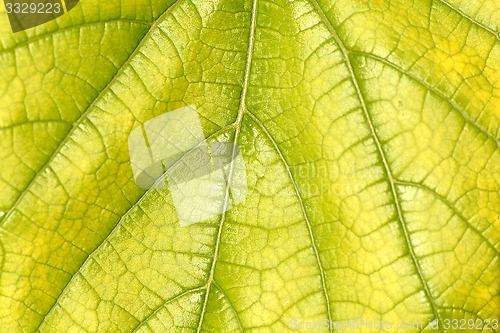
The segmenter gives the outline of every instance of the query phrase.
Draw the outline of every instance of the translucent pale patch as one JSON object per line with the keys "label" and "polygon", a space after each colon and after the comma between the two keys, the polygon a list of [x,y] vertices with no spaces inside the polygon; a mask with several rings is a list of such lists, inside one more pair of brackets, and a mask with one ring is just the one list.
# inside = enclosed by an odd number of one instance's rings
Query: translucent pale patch
{"label": "translucent pale patch", "polygon": [[232,199],[236,205],[246,197],[247,189],[246,175],[244,163],[240,150],[236,144],[215,142],[208,144],[205,139],[197,111],[194,107],[189,106],[166,113],[146,122],[144,126],[134,129],[129,137],[129,150],[134,177],[137,185],[146,189],[152,188],[165,189],[168,184],[181,225],[188,225],[215,217],[232,208],[231,200],[226,200],[230,188]]}

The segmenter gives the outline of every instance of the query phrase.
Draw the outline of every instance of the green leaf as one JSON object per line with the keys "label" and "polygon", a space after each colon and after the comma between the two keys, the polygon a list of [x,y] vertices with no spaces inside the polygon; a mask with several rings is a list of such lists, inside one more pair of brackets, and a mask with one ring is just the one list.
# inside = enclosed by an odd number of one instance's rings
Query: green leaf
{"label": "green leaf", "polygon": [[[472,319],[476,331],[498,332],[493,323],[500,318],[500,3],[496,0],[287,0],[247,0],[109,1],[83,0],[73,10],[51,22],[13,35],[4,8],[0,9],[0,332],[236,332],[339,331],[348,320],[356,320],[353,332],[380,332],[402,330],[419,332],[430,322],[440,325],[424,331],[464,332],[455,326]],[[134,182],[126,140],[131,131],[152,118],[187,105],[197,106],[206,138],[218,141],[236,141],[244,155],[249,191],[246,200],[215,219],[181,228],[168,190],[143,190]],[[323,326],[331,319],[333,328]]]}

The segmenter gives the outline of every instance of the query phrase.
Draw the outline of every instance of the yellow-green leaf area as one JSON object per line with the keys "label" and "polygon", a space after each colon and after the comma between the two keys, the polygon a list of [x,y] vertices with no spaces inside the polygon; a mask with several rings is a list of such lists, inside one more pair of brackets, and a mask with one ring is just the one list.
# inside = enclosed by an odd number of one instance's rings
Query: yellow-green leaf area
{"label": "yellow-green leaf area", "polygon": [[[495,0],[354,0],[246,0],[108,1],[82,0],[72,11],[46,24],[13,35],[4,7],[0,8],[0,326],[0,332],[336,332],[348,321],[393,323],[393,327],[351,327],[351,332],[395,332],[398,323],[411,323],[406,332],[465,332],[452,321],[466,322],[466,331],[499,332],[494,320],[500,320],[500,3]],[[134,183],[127,140],[132,131],[154,117],[191,104],[198,110],[207,140],[238,143],[245,163],[248,191],[246,199],[215,218],[182,228],[169,189],[142,189]]]}

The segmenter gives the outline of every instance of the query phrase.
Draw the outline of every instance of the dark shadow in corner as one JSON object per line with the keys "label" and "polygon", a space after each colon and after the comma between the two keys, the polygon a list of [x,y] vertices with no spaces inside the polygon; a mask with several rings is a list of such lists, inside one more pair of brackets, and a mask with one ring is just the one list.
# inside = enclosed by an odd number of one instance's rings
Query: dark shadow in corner
{"label": "dark shadow in corner", "polygon": [[59,0],[5,0],[6,11],[8,15],[12,30],[14,33],[28,29],[50,21],[55,19],[58,17],[63,15],[73,8],[78,4],[79,0],[63,0],[65,5]]}

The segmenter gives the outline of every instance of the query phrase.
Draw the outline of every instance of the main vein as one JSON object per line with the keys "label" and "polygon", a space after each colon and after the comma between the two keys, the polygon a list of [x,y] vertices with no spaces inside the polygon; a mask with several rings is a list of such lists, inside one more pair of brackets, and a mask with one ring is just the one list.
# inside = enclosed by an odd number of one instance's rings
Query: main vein
{"label": "main vein", "polygon": [[[99,245],[87,255],[79,266],[79,267],[70,277],[68,281],[60,292],[58,297],[47,312],[35,332],[38,331],[46,317],[50,314],[59,302],[59,301],[64,294],[67,288],[69,288],[71,282],[74,278],[93,257],[94,254],[98,252],[105,243],[117,232],[119,227],[132,211],[134,208],[139,206],[147,197],[147,195],[156,190],[156,185],[162,182],[166,179],[163,177],[179,163],[182,161],[183,157],[192,152],[206,141],[199,142],[199,144],[187,151],[164,172],[155,182],[153,186],[152,186],[139,196],[135,202],[131,204],[129,208],[122,215],[105,238],[101,241]],[[205,139],[209,140],[218,136],[226,132],[230,129],[230,125],[213,133]],[[163,306],[172,300],[170,299],[165,301],[162,305]],[[189,291],[198,290],[199,288],[186,290],[185,292]],[[148,318],[152,316],[151,313]]]}
{"label": "main vein", "polygon": [[[247,55],[240,103],[237,118],[235,124],[235,131],[234,142],[232,152],[231,161],[235,160],[235,155],[238,150],[236,147],[238,143],[241,131],[241,126],[244,115],[246,111],[246,99],[248,92],[254,46],[257,17],[257,0],[253,0],[249,38]],[[202,326],[208,302],[211,287],[214,280],[214,275],[218,257],[223,226],[227,216],[226,212],[229,201],[229,190],[233,175],[234,167],[234,163],[231,162],[228,177],[228,182],[226,190],[221,220],[219,225],[214,252],[214,256],[206,286],[206,291],[204,297],[203,307],[201,312],[197,329],[197,333],[201,331]]]}

